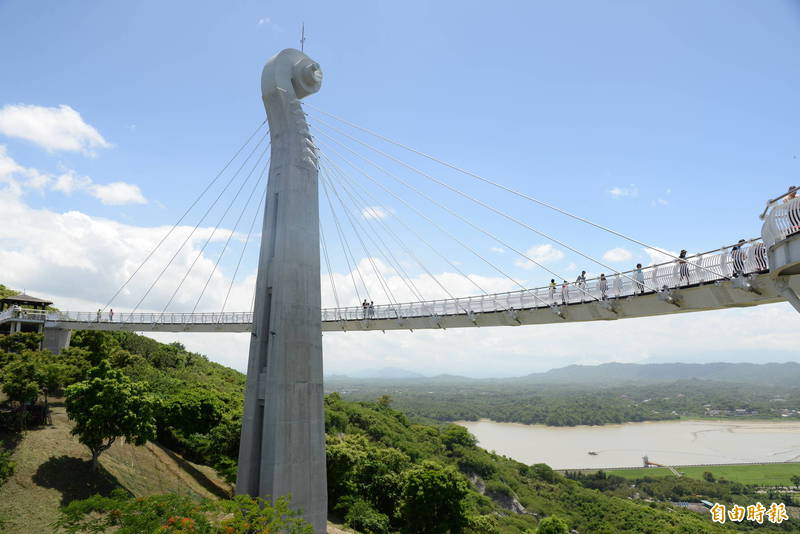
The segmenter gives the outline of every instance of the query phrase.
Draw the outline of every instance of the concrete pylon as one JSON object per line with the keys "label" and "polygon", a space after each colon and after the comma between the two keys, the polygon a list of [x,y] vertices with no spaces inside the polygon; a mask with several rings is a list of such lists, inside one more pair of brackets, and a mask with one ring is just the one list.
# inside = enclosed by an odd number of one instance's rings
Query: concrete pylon
{"label": "concrete pylon", "polygon": [[261,81],[263,98],[271,133],[271,159],[257,281],[236,489],[236,493],[275,498],[292,493],[292,507],[301,509],[306,520],[313,524],[315,534],[326,533],[327,503],[321,327],[318,180],[317,156],[299,100],[319,90],[323,76],[319,65],[297,49],[286,49],[271,58],[264,67]]}

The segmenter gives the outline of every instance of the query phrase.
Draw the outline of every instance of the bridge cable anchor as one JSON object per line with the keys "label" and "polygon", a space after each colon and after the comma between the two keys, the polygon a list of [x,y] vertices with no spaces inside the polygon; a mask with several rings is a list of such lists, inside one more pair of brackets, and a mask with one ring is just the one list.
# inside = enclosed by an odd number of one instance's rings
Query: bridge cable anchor
{"label": "bridge cable anchor", "polygon": [[518,314],[514,307],[511,307],[505,310],[505,314],[508,318],[517,323],[516,325],[511,325],[513,326],[517,326],[522,325],[522,324],[518,317]]}
{"label": "bridge cable anchor", "polygon": [[761,296],[762,292],[754,285],[754,277],[751,275],[744,275],[733,278],[732,283],[733,287],[741,290],[751,292]]}
{"label": "bridge cable anchor", "polygon": [[678,308],[681,308],[682,299],[681,295],[676,292],[665,285],[658,293],[658,298],[668,303],[673,305]]}
{"label": "bridge cable anchor", "polygon": [[566,320],[566,316],[564,312],[561,308],[561,306],[555,304],[551,304],[550,307],[551,311],[556,315],[562,319]]}

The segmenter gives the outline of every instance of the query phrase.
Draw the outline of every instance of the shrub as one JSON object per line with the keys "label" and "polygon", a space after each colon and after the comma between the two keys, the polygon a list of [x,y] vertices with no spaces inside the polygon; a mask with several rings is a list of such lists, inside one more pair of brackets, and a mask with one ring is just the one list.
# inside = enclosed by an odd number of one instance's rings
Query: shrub
{"label": "shrub", "polygon": [[505,484],[499,481],[495,480],[487,480],[485,489],[487,493],[498,495],[503,495],[510,498],[513,494],[511,489]]}
{"label": "shrub", "polygon": [[365,534],[389,534],[389,520],[387,516],[375,510],[370,504],[363,500],[359,499],[351,503],[345,518],[346,524],[350,527],[359,531]]}
{"label": "shrub", "polygon": [[13,451],[9,450],[0,452],[0,485],[13,475],[15,467],[15,463],[11,459]]}
{"label": "shrub", "polygon": [[174,494],[156,495],[134,499],[123,490],[116,489],[107,497],[96,495],[87,499],[73,501],[62,509],[61,517],[52,525],[56,530],[61,529],[68,534],[115,531],[121,534],[180,533],[207,534],[249,534],[253,532],[281,532],[287,534],[313,534],[313,528],[300,517],[298,512],[291,510],[287,499],[279,498],[273,505],[266,501],[246,496],[240,496],[227,500],[209,500],[198,502],[187,496]]}

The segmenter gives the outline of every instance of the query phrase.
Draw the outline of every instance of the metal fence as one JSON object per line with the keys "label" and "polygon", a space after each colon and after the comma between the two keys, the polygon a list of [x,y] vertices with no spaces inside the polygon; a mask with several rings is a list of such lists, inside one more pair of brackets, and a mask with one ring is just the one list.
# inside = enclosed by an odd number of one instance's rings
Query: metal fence
{"label": "metal fence", "polygon": [[[584,284],[568,283],[565,290],[560,282],[554,292],[547,286],[512,292],[418,302],[322,309],[322,322],[380,319],[400,319],[414,317],[433,317],[464,314],[469,315],[485,312],[511,311],[626,297],[728,279],[735,275],[766,271],[768,267],[765,244],[759,239],[752,239],[741,244],[733,245],[687,257],[685,265],[673,260],[642,268],[640,279],[635,269],[607,276],[604,290],[599,278],[587,279]],[[50,312],[23,309],[16,312],[31,318],[38,317],[55,322],[109,323],[150,325],[245,324],[252,323],[253,312],[195,313],[127,313],[62,311]],[[0,314],[0,322],[8,315],[16,310],[7,310]]]}
{"label": "metal fence", "polygon": [[744,274],[768,270],[766,250],[760,239],[751,239],[739,245],[733,245],[687,257],[683,278],[681,274],[681,264],[674,260],[642,268],[641,286],[637,282],[636,268],[606,277],[606,290],[602,289],[599,277],[590,279],[580,286],[574,282],[569,282],[564,290],[562,280],[552,292],[549,286],[504,293],[392,305],[358,306],[343,308],[327,308],[322,310],[322,321],[340,321],[372,319],[398,319],[423,316],[434,317],[448,315],[518,310],[617,298],[728,279],[737,271]]}
{"label": "metal fence", "polygon": [[762,236],[765,246],[769,247],[795,233],[800,232],[800,197],[789,200],[781,204],[775,204],[766,216],[764,224],[762,226]]}
{"label": "metal fence", "polygon": [[253,312],[196,313],[137,313],[83,312],[61,311],[48,313],[47,320],[57,322],[108,322],[124,324],[146,324],[150,325],[161,324],[181,324],[185,325],[202,324],[243,324],[252,323]]}

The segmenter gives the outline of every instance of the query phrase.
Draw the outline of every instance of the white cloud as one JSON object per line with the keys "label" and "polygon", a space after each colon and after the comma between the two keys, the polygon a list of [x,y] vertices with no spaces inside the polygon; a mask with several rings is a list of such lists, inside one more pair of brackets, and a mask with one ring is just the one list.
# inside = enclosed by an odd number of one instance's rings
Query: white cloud
{"label": "white cloud", "polygon": [[104,185],[95,184],[88,187],[89,193],[106,205],[146,204],[147,202],[138,186],[122,182],[115,182]]}
{"label": "white cloud", "polygon": [[663,263],[667,262],[672,261],[678,256],[678,252],[667,250],[669,249],[653,248],[643,248],[644,252],[649,256],[650,260],[650,265]]}
{"label": "white cloud", "polygon": [[668,201],[664,199],[659,197],[650,203],[654,206],[659,206],[657,205],[665,206],[669,204],[669,202]]}
{"label": "white cloud", "polygon": [[[0,227],[0,263],[3,267],[1,283],[56,297],[74,300],[78,294],[85,303],[103,304],[132,274],[153,247],[169,230],[165,227],[138,227],[73,211],[58,213],[44,209],[33,209],[26,204],[19,190],[9,186],[0,189],[0,210],[4,215],[4,222]],[[193,227],[178,227],[132,280],[113,305],[120,310],[133,307],[175,253],[179,251],[174,260],[143,305],[147,309],[161,310],[208,238],[218,241],[226,240],[231,231],[223,229],[199,228],[188,242],[181,247]],[[177,295],[172,309],[190,311],[213,269],[215,258],[202,255]],[[200,309],[219,310],[230,280],[220,272],[215,271]],[[229,309],[248,309],[255,279],[245,273],[234,288]]]}
{"label": "white cloud", "polygon": [[16,190],[21,191],[23,187],[41,190],[51,183],[51,177],[32,168],[27,168],[20,165],[12,158],[7,153],[6,146],[0,145],[0,184],[4,183]]}
{"label": "white cloud", "polygon": [[365,219],[369,220],[372,219],[383,219],[389,216],[391,212],[388,210],[378,206],[364,208],[361,212],[361,216]]}
{"label": "white cloud", "polygon": [[617,198],[622,197],[635,197],[639,194],[638,187],[634,184],[630,184],[629,186],[621,187],[618,186],[608,190],[607,192],[613,197]]}
{"label": "white cloud", "polygon": [[284,32],[284,29],[276,23],[269,17],[263,17],[258,19],[257,24],[259,26],[266,26],[273,30],[277,32]]}
{"label": "white cloud", "polygon": [[86,123],[78,112],[69,106],[47,107],[19,104],[21,105],[7,105],[0,110],[0,133],[10,137],[15,137],[25,139],[41,146],[50,151],[78,151],[91,156],[96,148],[107,148],[111,146],[94,127]]}
{"label": "white cloud", "polygon": [[88,177],[78,175],[75,171],[69,170],[55,178],[52,189],[63,193],[69,195],[78,190],[83,190],[87,188],[92,184],[92,180]]}
{"label": "white cloud", "polygon": [[618,247],[609,250],[604,253],[603,258],[605,261],[618,263],[623,262],[630,260],[634,256],[631,252],[623,248]]}
{"label": "white cloud", "polygon": [[85,192],[98,199],[104,204],[111,205],[143,204],[148,202],[137,185],[121,182],[115,182],[108,184],[95,184],[90,177],[79,175],[75,170],[67,169],[57,176],[46,174],[34,169],[21,166],[8,155],[5,146],[0,145],[0,183],[7,183],[20,193],[25,188],[44,190],[47,186],[51,190],[70,195],[76,192]]}
{"label": "white cloud", "polygon": [[501,247],[494,246],[490,248],[491,251],[500,254],[505,253],[505,249]]}
{"label": "white cloud", "polygon": [[[564,253],[550,244],[542,244],[529,248],[525,253],[528,258],[542,264],[545,263],[557,261],[564,257]],[[515,261],[515,265],[524,269],[532,269],[538,266],[534,262],[521,258]]]}

